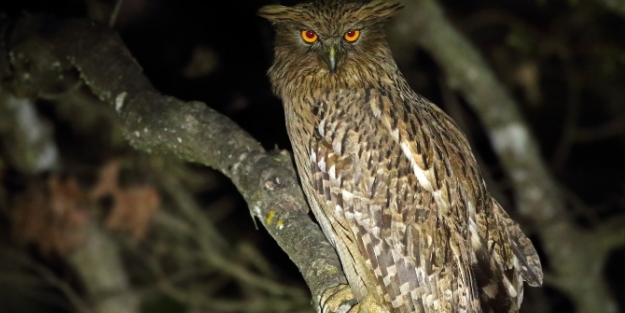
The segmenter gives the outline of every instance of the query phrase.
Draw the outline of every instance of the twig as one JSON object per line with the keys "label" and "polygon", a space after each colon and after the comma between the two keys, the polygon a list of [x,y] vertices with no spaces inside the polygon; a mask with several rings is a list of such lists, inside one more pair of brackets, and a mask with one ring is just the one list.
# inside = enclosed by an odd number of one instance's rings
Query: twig
{"label": "twig", "polygon": [[120,9],[124,0],[116,0],[115,5],[111,14],[108,25],[109,25],[109,27],[113,28],[117,19],[119,12]]}
{"label": "twig", "polygon": [[164,173],[156,174],[159,183],[170,197],[171,196],[176,205],[178,212],[182,213],[187,223],[191,224],[194,232],[203,236],[210,245],[216,245],[211,250],[222,248],[227,246],[227,241],[219,233],[214,225],[201,210],[197,203],[189,193],[185,191],[185,190],[175,178]]}
{"label": "twig", "polygon": [[582,143],[597,141],[607,139],[614,136],[625,136],[625,116],[621,116],[615,118],[610,121],[599,126],[594,128],[589,127],[577,129],[574,135],[574,140],[578,142],[584,142]]}
{"label": "twig", "polygon": [[158,289],[175,299],[182,302],[200,306],[210,311],[225,312],[277,312],[312,312],[312,308],[308,305],[307,301],[295,302],[290,299],[285,300],[277,298],[267,299],[259,299],[244,301],[219,299],[211,298],[207,299],[202,295],[193,295],[188,292],[179,290],[171,285],[167,284],[160,284]]}
{"label": "twig", "polygon": [[50,284],[63,293],[74,307],[81,313],[95,313],[88,304],[84,302],[82,298],[76,293],[72,287],[68,285],[65,281],[61,279],[54,273],[46,267],[34,261],[28,257],[10,249],[12,248],[4,248],[0,249],[0,255],[4,258],[8,258],[28,267],[36,272]]}
{"label": "twig", "polygon": [[277,295],[292,294],[301,294],[300,290],[285,286],[270,279],[251,272],[244,265],[237,261],[238,257],[234,260],[225,255],[225,252],[218,251],[228,245],[225,240],[220,236],[215,227],[206,217],[188,193],[184,191],[172,177],[167,177],[165,173],[160,176],[159,182],[176,203],[176,207],[183,213],[188,221],[195,224],[195,235],[190,240],[196,241],[201,250],[198,252],[209,265],[215,267],[221,272],[229,274],[244,284],[267,291],[268,293]]}
{"label": "twig", "polygon": [[583,201],[580,197],[567,187],[562,187],[562,191],[566,198],[568,202],[572,205],[573,212],[583,217],[596,229],[600,226],[600,220],[596,212],[599,208],[594,206],[590,206]]}
{"label": "twig", "polygon": [[606,254],[614,250],[625,246],[625,214],[621,214],[612,218],[596,228],[598,230],[595,234],[597,241],[605,252]]}

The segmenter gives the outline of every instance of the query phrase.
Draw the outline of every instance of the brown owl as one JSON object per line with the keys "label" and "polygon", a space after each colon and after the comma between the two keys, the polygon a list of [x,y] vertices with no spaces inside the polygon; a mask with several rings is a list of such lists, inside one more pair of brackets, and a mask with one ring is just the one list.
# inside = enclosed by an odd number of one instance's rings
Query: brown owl
{"label": "brown owl", "polygon": [[501,313],[518,312],[523,296],[523,280],[536,287],[542,283],[541,265],[533,245],[518,226],[489,194],[467,140],[448,115],[411,89],[393,59],[384,32],[384,22],[402,8],[401,3],[385,1],[343,1],[332,0],[300,4],[295,6],[268,5],[260,9],[259,14],[275,25],[275,61],[268,73],[275,93],[284,103],[287,127],[302,185],[316,219],[339,255],[350,286],[336,286],[321,302],[321,311],[333,310],[344,297],[355,297],[359,303],[348,312]]}

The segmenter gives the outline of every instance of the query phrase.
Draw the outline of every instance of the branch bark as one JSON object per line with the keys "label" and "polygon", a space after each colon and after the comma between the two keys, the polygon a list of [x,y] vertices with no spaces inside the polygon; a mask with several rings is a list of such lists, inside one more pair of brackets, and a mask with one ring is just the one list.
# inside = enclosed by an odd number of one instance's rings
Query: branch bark
{"label": "branch bark", "polygon": [[86,288],[92,299],[94,313],[136,313],[140,312],[140,299],[137,294],[132,292],[130,283],[121,260],[119,248],[113,240],[109,238],[100,228],[95,225],[89,225],[86,230],[88,244],[84,245],[75,252],[70,259],[70,261],[81,277]]}
{"label": "branch bark", "polygon": [[116,33],[108,28],[83,20],[60,20],[43,16],[25,16],[9,24],[9,20],[0,21],[0,32],[6,40],[0,44],[0,77],[3,88],[20,97],[43,98],[54,96],[85,86],[103,103],[116,112],[126,138],[137,149],[153,153],[176,155],[183,160],[199,163],[216,169],[229,177],[247,202],[253,216],[258,218],[281,247],[298,267],[311,291],[314,303],[318,304],[321,293],[328,288],[346,282],[337,255],[318,227],[308,216],[308,208],[302,192],[289,153],[266,152],[258,142],[229,119],[200,102],[184,102],[161,94],[153,88]]}

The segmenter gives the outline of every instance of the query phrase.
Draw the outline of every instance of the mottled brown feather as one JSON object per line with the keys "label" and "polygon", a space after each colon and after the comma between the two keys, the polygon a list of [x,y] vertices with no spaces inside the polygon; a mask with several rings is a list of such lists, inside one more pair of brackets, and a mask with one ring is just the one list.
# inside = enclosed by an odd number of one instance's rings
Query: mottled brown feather
{"label": "mottled brown feather", "polygon": [[[389,312],[441,312],[517,312],[522,300],[523,279],[533,286],[543,282],[540,262],[530,241],[488,193],[466,138],[448,116],[434,105],[411,90],[393,60],[384,35],[382,22],[402,8],[398,3],[376,0],[371,2],[355,1],[325,1],[301,4],[293,7],[266,6],[258,12],[276,26],[275,61],[269,72],[274,91],[284,102],[287,126],[303,188],[313,211],[325,234],[337,250],[352,290],[358,301],[370,298]],[[340,57],[333,72],[324,61],[331,45]],[[320,37],[317,43],[307,44],[300,37],[301,30],[312,30]],[[359,29],[362,35],[354,44],[342,41],[343,34],[352,29]]]}

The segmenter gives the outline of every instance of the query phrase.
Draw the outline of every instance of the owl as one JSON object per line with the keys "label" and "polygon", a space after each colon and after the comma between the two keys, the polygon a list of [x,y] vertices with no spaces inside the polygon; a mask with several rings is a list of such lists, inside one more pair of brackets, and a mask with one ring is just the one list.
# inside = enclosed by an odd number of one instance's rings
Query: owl
{"label": "owl", "polygon": [[310,207],[322,230],[337,252],[349,284],[333,287],[322,300],[320,311],[336,310],[338,302],[350,297],[359,301],[348,312],[491,313],[518,312],[523,296],[523,280],[531,286],[541,286],[543,276],[539,259],[531,242],[488,191],[467,140],[451,118],[429,101],[412,90],[396,65],[385,36],[384,23],[403,7],[400,3],[388,1],[344,1],[331,0],[298,4],[294,6],[270,5],[261,8],[258,13],[275,26],[275,59],[268,73],[275,94],[283,101],[287,130],[293,149],[299,176]]}

